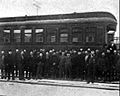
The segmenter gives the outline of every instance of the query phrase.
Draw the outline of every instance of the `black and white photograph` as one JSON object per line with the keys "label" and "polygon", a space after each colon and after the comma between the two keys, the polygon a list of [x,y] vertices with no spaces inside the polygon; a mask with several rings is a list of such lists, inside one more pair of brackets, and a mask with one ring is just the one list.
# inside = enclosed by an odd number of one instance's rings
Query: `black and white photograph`
{"label": "black and white photograph", "polygon": [[0,96],[120,96],[120,43],[119,20],[119,0],[0,0]]}

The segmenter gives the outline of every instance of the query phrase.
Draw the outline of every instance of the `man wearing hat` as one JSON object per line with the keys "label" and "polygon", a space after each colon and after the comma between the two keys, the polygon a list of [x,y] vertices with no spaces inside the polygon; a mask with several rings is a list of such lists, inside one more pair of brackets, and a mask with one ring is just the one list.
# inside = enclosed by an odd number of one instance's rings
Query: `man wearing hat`
{"label": "man wearing hat", "polygon": [[87,82],[87,83],[91,83],[89,82],[94,83],[94,79],[95,65],[95,59],[94,52],[92,50],[91,52],[89,48],[88,51],[88,52],[85,58],[86,66],[86,71],[87,75],[86,73],[87,78],[86,76]]}
{"label": "man wearing hat", "polygon": [[10,80],[10,74],[12,74],[12,80],[14,80],[15,79],[14,74],[14,66],[15,68],[14,61],[13,54],[11,50],[9,50],[7,55],[6,62],[7,66],[6,67],[7,71],[6,71],[8,76],[8,80]]}
{"label": "man wearing hat", "polygon": [[14,54],[15,58],[15,61],[14,59],[15,62],[14,61],[15,64],[15,70],[16,74],[15,74],[17,78],[18,74],[18,68],[21,62],[20,53],[18,49],[15,50],[15,56]]}
{"label": "man wearing hat", "polygon": [[0,60],[1,60],[0,64],[1,74],[1,79],[5,78],[4,77],[5,72],[4,74],[5,67],[4,60],[5,59],[5,55],[4,51],[1,51]]}
{"label": "man wearing hat", "polygon": [[71,58],[70,53],[65,54],[68,55],[66,57],[65,70],[65,77],[66,79],[70,79],[71,77],[71,69],[72,65],[71,62]]}

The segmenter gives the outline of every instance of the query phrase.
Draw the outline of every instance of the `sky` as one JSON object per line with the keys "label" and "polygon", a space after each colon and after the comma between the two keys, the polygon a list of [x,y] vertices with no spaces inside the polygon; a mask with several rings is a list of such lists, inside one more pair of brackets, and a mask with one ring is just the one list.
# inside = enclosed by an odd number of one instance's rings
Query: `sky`
{"label": "sky", "polygon": [[[0,17],[8,17],[23,16],[27,15],[29,16],[38,15],[36,14],[40,15],[57,14],[63,14],[76,12],[80,13],[85,12],[102,11],[106,11],[112,13],[117,19],[118,23],[116,32],[115,36],[118,36],[119,34],[119,0],[0,0]],[[37,4],[39,6],[38,10],[38,14],[37,11],[37,7],[34,5]]]}

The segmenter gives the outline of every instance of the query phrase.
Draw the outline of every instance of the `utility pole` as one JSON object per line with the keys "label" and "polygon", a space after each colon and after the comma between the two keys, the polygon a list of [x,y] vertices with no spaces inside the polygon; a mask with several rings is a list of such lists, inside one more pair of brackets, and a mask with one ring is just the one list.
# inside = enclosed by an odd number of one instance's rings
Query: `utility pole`
{"label": "utility pole", "polygon": [[41,8],[39,5],[40,3],[34,0],[33,3],[34,1],[33,6],[37,7],[36,8],[37,14],[38,16],[39,8]]}

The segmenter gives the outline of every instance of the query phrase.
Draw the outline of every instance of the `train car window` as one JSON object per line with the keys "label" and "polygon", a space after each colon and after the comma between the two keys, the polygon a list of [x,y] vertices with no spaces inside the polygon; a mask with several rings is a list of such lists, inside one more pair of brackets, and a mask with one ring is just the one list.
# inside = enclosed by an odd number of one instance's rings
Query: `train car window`
{"label": "train car window", "polygon": [[52,29],[50,28],[48,29],[47,30],[47,42],[50,43],[55,43],[56,41],[57,30],[56,29]]}
{"label": "train car window", "polygon": [[14,42],[21,42],[21,30],[14,30]]}
{"label": "train car window", "polygon": [[72,36],[72,42],[82,42],[82,34],[72,34],[73,38]]}
{"label": "train car window", "polygon": [[72,42],[78,42],[78,40],[79,42],[78,37],[73,37],[73,38]]}
{"label": "train car window", "polygon": [[56,42],[56,35],[52,34],[49,34],[47,37],[47,42],[52,42],[50,43]]}
{"label": "train car window", "polygon": [[35,37],[36,41],[37,42],[43,42],[43,33],[44,29],[35,29],[35,33],[36,39]]}
{"label": "train car window", "polygon": [[3,31],[4,33],[3,32],[4,43],[10,43],[10,30],[5,30]]}
{"label": "train car window", "polygon": [[93,33],[87,33],[86,36],[86,42],[95,42],[95,34]]}
{"label": "train car window", "polygon": [[61,43],[68,42],[68,32],[69,32],[67,28],[61,28],[60,31],[60,41]]}
{"label": "train car window", "polygon": [[43,42],[43,35],[41,34],[36,34],[36,42]]}
{"label": "train car window", "polygon": [[30,29],[25,29],[24,32],[24,42],[31,42],[32,40],[32,30]]}
{"label": "train car window", "polygon": [[55,42],[56,41],[56,37],[57,36],[53,35],[51,37],[51,42]]}
{"label": "train car window", "polygon": [[68,34],[67,33],[64,33],[60,34],[60,42],[68,42]]}

